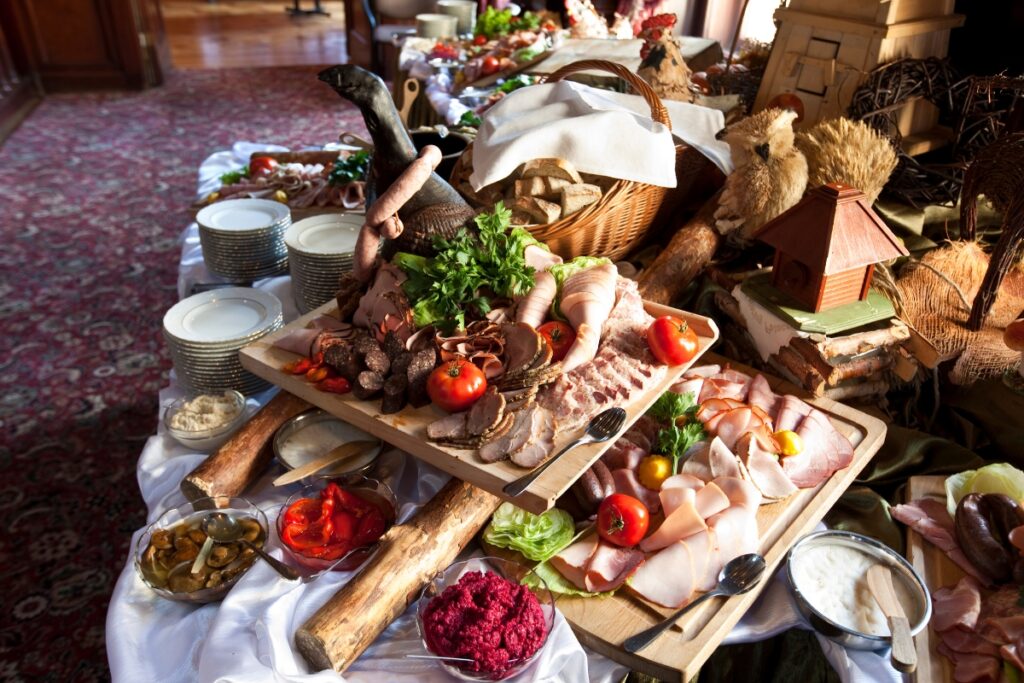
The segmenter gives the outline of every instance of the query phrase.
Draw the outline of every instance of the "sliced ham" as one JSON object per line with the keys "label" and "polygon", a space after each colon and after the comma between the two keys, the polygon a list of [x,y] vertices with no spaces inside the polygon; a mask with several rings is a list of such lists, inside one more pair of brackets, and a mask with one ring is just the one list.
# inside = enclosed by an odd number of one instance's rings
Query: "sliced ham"
{"label": "sliced ham", "polygon": [[930,626],[937,632],[942,632],[955,627],[962,628],[971,631],[975,630],[981,610],[981,596],[979,583],[972,577],[966,575],[952,588],[942,588],[932,593],[933,607],[933,614]]}
{"label": "sliced ham", "polygon": [[684,379],[676,383],[669,389],[673,392],[682,395],[689,394],[693,396],[695,401],[699,398],[704,379],[699,378]]}
{"label": "sliced ham", "polygon": [[696,511],[702,518],[707,519],[729,507],[731,503],[730,499],[722,489],[713,481],[705,486],[697,490],[695,495],[694,504]]}
{"label": "sliced ham", "polygon": [[722,367],[718,365],[703,365],[701,366],[695,366],[688,369],[683,375],[683,379],[702,378],[702,379],[712,377],[720,373]]}
{"label": "sliced ham", "polygon": [[701,403],[707,400],[717,398],[729,398],[744,401],[748,393],[749,381],[739,382],[713,377],[704,380],[698,400]]}
{"label": "sliced ham", "polygon": [[696,413],[697,419],[706,425],[714,418],[720,414],[736,408],[746,407],[746,403],[734,399],[720,398],[714,398],[701,403]]}
{"label": "sliced ham", "polygon": [[952,560],[966,572],[986,585],[991,585],[992,581],[973,565],[961,550],[955,536],[954,522],[946,507],[945,501],[925,498],[890,507],[890,513],[893,518],[907,525],[945,553]]}
{"label": "sliced ham", "polygon": [[773,423],[775,431],[795,431],[804,418],[811,411],[811,406],[797,397],[790,395],[785,395],[778,404],[777,413],[773,413]]}
{"label": "sliced ham", "polygon": [[694,445],[680,468],[680,472],[708,482],[714,478],[710,463],[710,441],[706,440]]}
{"label": "sliced ham", "polygon": [[627,469],[618,469],[612,471],[612,476],[615,483],[615,488],[616,492],[631,496],[641,501],[648,509],[652,513],[657,512],[660,508],[660,501],[657,492],[648,489],[641,484],[638,479],[635,471]]}
{"label": "sliced ham", "polygon": [[766,426],[764,420],[759,416],[748,406],[743,406],[719,413],[705,423],[705,429],[711,434],[719,437],[730,451],[734,449],[741,435],[754,430],[764,430]]}
{"label": "sliced ham", "polygon": [[314,342],[318,337],[322,330],[313,328],[300,328],[289,331],[275,340],[273,345],[278,348],[307,357],[312,356],[312,347]]}
{"label": "sliced ham", "polygon": [[958,683],[997,683],[1000,679],[1002,664],[999,658],[973,654],[957,654],[955,658],[954,671],[954,680]]}
{"label": "sliced ham", "polygon": [[628,469],[635,470],[641,461],[650,452],[640,447],[624,436],[616,440],[610,448],[605,453],[601,458],[610,469]]}
{"label": "sliced ham", "polygon": [[658,550],[706,529],[704,517],[699,514],[695,506],[696,493],[691,489],[685,489],[684,498],[680,505],[670,514],[652,534],[642,540],[639,544],[640,549],[646,552],[652,552]]}
{"label": "sliced ham", "polygon": [[580,589],[586,591],[586,575],[587,567],[598,546],[599,537],[594,533],[565,548],[550,559],[552,566],[564,577]]}
{"label": "sliced ham", "polygon": [[634,548],[625,548],[612,545],[603,541],[599,541],[596,551],[590,559],[585,576],[585,582],[586,590],[597,593],[611,591],[622,585],[626,580],[645,560],[644,554]]}
{"label": "sliced ham", "polygon": [[738,459],[731,449],[719,438],[715,437],[710,443],[708,451],[708,464],[712,479],[716,479],[720,477],[740,477],[741,472],[739,468]]}
{"label": "sliced ham", "polygon": [[704,486],[704,481],[695,477],[681,473],[667,478],[662,484],[659,496],[663,513],[667,517],[688,500],[694,500],[693,494]]}
{"label": "sliced ham", "polygon": [[526,247],[523,254],[526,265],[539,272],[546,271],[553,265],[561,264],[563,261],[561,257],[553,253],[545,247],[535,244],[531,244]]}
{"label": "sliced ham", "polygon": [[703,561],[704,567],[703,572],[695,571],[695,588],[699,591],[707,591],[713,589],[718,584],[718,576],[722,567],[719,555],[717,538],[711,528],[685,539],[684,543],[689,547],[695,568]]}
{"label": "sliced ham", "polygon": [[554,449],[554,440],[555,432],[553,418],[547,410],[538,406],[530,406],[533,410],[533,419],[531,423],[531,435],[527,442],[521,447],[510,453],[510,458],[513,463],[522,467],[531,469],[537,466],[547,459]]}
{"label": "sliced ham", "polygon": [[1000,652],[999,646],[981,637],[974,632],[956,628],[951,628],[939,634],[944,645],[954,653],[977,654],[998,657]]}
{"label": "sliced ham", "polygon": [[795,431],[804,443],[801,453],[783,458],[781,465],[785,473],[794,484],[800,488],[813,488],[829,477],[834,470],[829,454],[831,440],[831,436],[818,420],[805,417]]}
{"label": "sliced ham", "polygon": [[750,383],[747,400],[752,406],[757,406],[771,416],[773,422],[776,415],[781,404],[782,397],[774,393],[763,375],[757,374]]}
{"label": "sliced ham", "polygon": [[714,532],[718,542],[719,558],[723,566],[734,558],[744,554],[758,552],[759,541],[756,518],[752,511],[738,506],[733,506],[714,516],[708,520],[708,525]]}
{"label": "sliced ham", "polygon": [[688,544],[676,542],[649,557],[632,577],[628,585],[629,589],[641,597],[656,604],[671,608],[678,608],[690,601],[697,583],[695,576],[693,559]]}
{"label": "sliced ham", "polygon": [[745,467],[750,480],[758,489],[767,501],[781,500],[796,492],[798,489],[785,473],[779,462],[778,454],[766,450],[752,432],[742,435],[737,444],[737,451],[741,461]]}
{"label": "sliced ham", "polygon": [[740,478],[726,477],[720,477],[712,481],[726,494],[732,505],[747,509],[751,514],[755,514],[762,501],[762,494],[749,482]]}
{"label": "sliced ham", "polygon": [[986,619],[983,623],[978,625],[977,632],[990,642],[1008,644],[1020,641],[1024,634],[1024,614]]}
{"label": "sliced ham", "polygon": [[520,301],[515,319],[519,322],[528,324],[535,328],[540,326],[547,317],[551,306],[557,294],[557,283],[553,275],[546,270],[538,270],[534,277],[534,286],[526,296]]}

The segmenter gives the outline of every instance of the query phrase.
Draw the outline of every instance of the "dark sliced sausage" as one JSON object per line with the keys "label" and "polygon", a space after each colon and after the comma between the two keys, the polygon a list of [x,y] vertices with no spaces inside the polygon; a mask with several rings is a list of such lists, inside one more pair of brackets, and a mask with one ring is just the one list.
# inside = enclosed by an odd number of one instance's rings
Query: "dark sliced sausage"
{"label": "dark sliced sausage", "polygon": [[385,351],[379,348],[370,349],[364,356],[363,361],[368,370],[375,372],[385,377],[389,374],[391,362]]}
{"label": "dark sliced sausage", "polygon": [[408,384],[408,380],[406,375],[393,375],[385,381],[383,389],[383,397],[381,405],[381,412],[384,414],[390,414],[399,412],[406,406],[408,398],[407,392]]}
{"label": "dark sliced sausage", "polygon": [[359,400],[367,400],[374,397],[383,389],[384,383],[384,378],[378,373],[369,370],[360,372],[353,387],[353,393]]}
{"label": "dark sliced sausage", "polygon": [[604,462],[599,459],[591,466],[591,471],[598,477],[603,493],[601,500],[615,493],[616,489],[614,479],[610,470]]}

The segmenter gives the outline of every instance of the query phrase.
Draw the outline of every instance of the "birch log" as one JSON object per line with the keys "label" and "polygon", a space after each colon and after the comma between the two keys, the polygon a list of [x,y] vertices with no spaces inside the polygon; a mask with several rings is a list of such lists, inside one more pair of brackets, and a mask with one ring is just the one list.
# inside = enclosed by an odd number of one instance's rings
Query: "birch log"
{"label": "birch log", "polygon": [[380,548],[359,573],[314,614],[295,634],[295,645],[314,670],[333,669],[340,673],[350,666],[387,626],[405,611],[433,575],[450,564],[486,522],[500,503],[500,498],[454,478],[408,523],[393,527],[383,537]]}
{"label": "birch log", "polygon": [[714,226],[714,212],[717,207],[719,194],[717,193],[704,204],[698,213],[677,231],[668,244],[648,267],[643,270],[637,279],[641,295],[646,300],[668,305],[680,297],[689,285],[710,263],[721,240]]}

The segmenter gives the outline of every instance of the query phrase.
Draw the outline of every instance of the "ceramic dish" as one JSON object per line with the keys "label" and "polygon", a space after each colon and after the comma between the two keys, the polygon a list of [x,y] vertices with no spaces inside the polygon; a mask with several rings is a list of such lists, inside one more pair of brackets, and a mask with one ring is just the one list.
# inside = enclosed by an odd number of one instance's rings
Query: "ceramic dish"
{"label": "ceramic dish", "polygon": [[270,228],[282,222],[290,219],[290,209],[284,204],[271,200],[251,198],[241,198],[214,203],[200,210],[196,216],[197,223],[208,229],[229,232],[250,232],[254,230]]}
{"label": "ceramic dish", "polygon": [[540,604],[546,629],[541,644],[530,657],[510,663],[504,670],[491,672],[475,672],[459,666],[470,666],[461,662],[450,662],[440,659],[436,662],[457,679],[475,681],[489,681],[504,680],[514,677],[529,667],[543,649],[554,625],[555,599],[544,581],[533,571],[518,563],[494,557],[484,557],[455,563],[433,577],[422,591],[417,607],[417,623],[423,647],[429,655],[438,656],[430,646],[424,623],[425,613],[430,602],[439,596],[448,588],[456,585],[463,574],[474,571],[491,572],[514,583],[518,583],[528,575],[541,589],[532,589]]}
{"label": "ceramic dish", "polygon": [[[205,564],[198,575],[191,575],[191,565],[201,544],[191,539],[181,541],[175,531],[201,524],[203,518],[214,512],[226,512],[242,520],[253,519],[259,526],[253,542],[259,545],[265,544],[268,530],[266,515],[246,498],[203,498],[168,511],[147,528],[137,541],[134,562],[136,570],[141,580],[157,594],[171,600],[194,603],[206,603],[222,599],[259,557],[250,551],[233,547],[227,551],[239,553],[232,558],[229,553],[223,557],[224,565],[216,568]],[[174,591],[163,585],[168,577],[182,575],[197,582],[214,582],[216,572],[230,572],[230,577],[214,586],[187,591]],[[173,542],[174,553],[181,553],[180,558],[168,560],[169,567],[155,557],[156,549],[149,546],[155,535],[162,533]],[[214,544],[214,546],[232,546],[236,544]]]}
{"label": "ceramic dish", "polygon": [[251,288],[234,287],[207,291],[189,297],[172,306],[164,316],[163,325],[168,334],[179,340],[203,344],[244,340],[270,327],[282,314],[281,302],[275,297],[264,291]]}
{"label": "ceramic dish", "polygon": [[[799,611],[817,632],[845,647],[862,650],[880,650],[891,646],[891,637],[862,632],[838,622],[825,614],[821,602],[816,603],[812,587],[801,584],[802,573],[796,565],[815,550],[840,548],[851,549],[866,556],[871,562],[887,565],[891,570],[898,595],[903,594],[909,597],[901,602],[910,624],[911,634],[915,635],[925,628],[930,619],[932,610],[930,593],[919,575],[905,558],[875,539],[852,532],[833,530],[812,533],[799,540],[788,553],[786,561],[787,576]],[[874,600],[866,587],[866,579],[858,579],[855,593],[859,601]]]}
{"label": "ceramic dish", "polygon": [[196,431],[179,430],[171,425],[173,417],[180,412],[191,397],[185,397],[177,399],[167,406],[163,414],[163,422],[169,434],[177,441],[184,446],[199,452],[211,452],[224,443],[244,422],[246,418],[246,399],[239,391],[229,390],[223,394],[230,396],[238,413],[226,423],[216,428]]}

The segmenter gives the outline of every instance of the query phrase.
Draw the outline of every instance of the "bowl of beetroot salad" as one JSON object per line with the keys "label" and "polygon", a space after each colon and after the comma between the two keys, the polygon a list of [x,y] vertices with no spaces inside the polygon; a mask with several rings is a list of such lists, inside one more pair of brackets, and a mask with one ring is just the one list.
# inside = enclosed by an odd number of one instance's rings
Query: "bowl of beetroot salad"
{"label": "bowl of beetroot salad", "polygon": [[[434,577],[423,590],[417,612],[421,638],[429,653],[436,656],[462,658],[470,661],[439,661],[451,674],[465,679],[495,681],[512,677],[528,667],[547,640],[554,623],[554,599],[547,587],[532,590],[520,583],[523,577],[534,572],[519,564],[498,558],[487,557],[456,563]],[[534,574],[532,584],[544,586],[544,581]]]}

